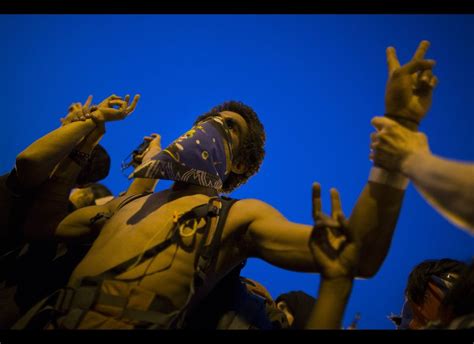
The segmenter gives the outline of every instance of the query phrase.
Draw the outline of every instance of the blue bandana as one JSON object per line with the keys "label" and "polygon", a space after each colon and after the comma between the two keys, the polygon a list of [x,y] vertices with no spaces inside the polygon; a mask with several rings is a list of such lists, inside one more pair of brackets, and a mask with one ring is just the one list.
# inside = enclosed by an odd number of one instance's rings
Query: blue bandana
{"label": "blue bandana", "polygon": [[218,190],[222,189],[223,184],[227,178],[230,171],[230,162],[232,158],[232,150],[230,136],[226,127],[221,117],[215,116],[200,122],[147,162],[137,167],[129,178],[141,178],[164,179],[179,181],[211,188]]}

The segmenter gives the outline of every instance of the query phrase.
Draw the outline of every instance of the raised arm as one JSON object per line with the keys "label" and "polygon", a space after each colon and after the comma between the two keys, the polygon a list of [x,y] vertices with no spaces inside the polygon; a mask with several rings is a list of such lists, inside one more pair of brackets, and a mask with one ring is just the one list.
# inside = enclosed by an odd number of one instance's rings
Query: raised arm
{"label": "raised arm", "polygon": [[310,242],[310,248],[315,258],[321,266],[321,276],[319,290],[313,309],[306,325],[306,329],[341,329],[341,324],[343,317],[352,288],[354,276],[358,267],[360,251],[360,243],[352,241],[341,206],[339,195],[336,189],[331,189],[331,219],[321,213],[320,185],[316,183],[313,187],[313,212],[316,225]]}
{"label": "raised arm", "polygon": [[[406,186],[405,178],[400,174],[386,171],[376,165],[372,170],[367,184],[358,199],[349,220],[349,228],[356,239],[362,242],[359,277],[371,277],[376,273],[382,264],[388,252],[400,210]],[[434,64],[434,60],[423,60],[429,44],[426,40],[420,44],[411,61],[401,67],[395,54],[395,49],[391,47],[387,49],[387,58],[389,70],[389,77],[386,90],[386,116],[393,119],[411,130],[416,131],[419,123],[428,110],[431,104],[432,91],[438,81],[431,71]]]}
{"label": "raised arm", "polygon": [[[96,123],[90,119],[88,120],[75,122],[64,125],[39,139],[34,142],[18,155],[16,159],[16,172],[18,181],[22,188],[32,188],[37,186],[49,178],[52,172],[59,162],[65,158],[82,139],[96,128]],[[92,98],[90,95],[83,107],[79,106],[80,112],[87,112]],[[67,118],[77,114],[77,103],[71,106]]]}
{"label": "raised arm", "polygon": [[59,163],[52,176],[41,185],[37,192],[37,196],[32,204],[24,225],[24,231],[26,239],[49,239],[53,237],[55,229],[59,223],[68,214],[68,205],[69,195],[72,189],[76,184],[77,178],[82,169],[87,162],[79,160],[76,156],[89,156],[102,137],[105,132],[105,128],[103,125],[93,131],[75,148],[75,157],[66,157]]}
{"label": "raised arm", "polygon": [[[105,117],[103,113],[112,113],[115,117],[126,118],[119,112],[122,111],[127,115],[132,112],[134,108],[129,108],[129,98],[120,99],[114,95],[112,100],[108,98],[100,104],[95,112],[96,119],[95,120],[98,124],[97,128],[85,137],[85,138],[73,151],[74,154],[70,155],[62,160],[57,167],[50,178],[43,183],[37,192],[37,196],[29,212],[24,227],[24,232],[27,239],[47,239],[52,237],[57,226],[62,219],[67,215],[68,209],[68,202],[70,191],[77,183],[77,178],[82,169],[87,167],[88,162],[86,157],[89,156],[100,140],[105,132],[105,120],[112,120],[111,117]],[[112,106],[119,106],[119,109],[113,109]]]}
{"label": "raised arm", "polygon": [[427,137],[422,133],[416,133],[408,130],[388,118],[376,117],[371,122],[379,131],[372,136],[373,159],[379,165],[389,170],[400,172],[411,180],[423,196],[431,205],[451,222],[461,228],[465,229],[474,235],[474,164],[444,159],[430,153]]}
{"label": "raised arm", "polygon": [[[122,106],[116,102],[122,98],[114,95],[113,95],[104,100],[98,107],[93,108],[89,108],[92,97],[91,95],[79,112],[71,111],[66,118],[62,120],[63,125],[59,128],[53,131],[36,141],[28,147],[17,156],[15,169],[18,181],[21,187],[26,189],[35,187],[47,180],[59,162],[65,158],[82,139],[97,127],[97,123],[118,120],[125,118],[129,113],[133,111],[140,96],[136,95],[131,105],[128,107],[129,95],[125,98],[127,105],[125,108],[113,109],[115,105]],[[74,122],[74,118],[80,120]]]}
{"label": "raised arm", "polygon": [[[135,162],[136,161],[140,163],[145,163],[161,151],[161,136],[155,133],[154,133],[149,136],[144,137],[144,140],[150,142],[148,148],[140,155],[133,157]],[[142,178],[134,178],[133,182],[130,185],[126,193],[127,196],[147,192],[154,192],[156,186],[158,182],[158,179]]]}

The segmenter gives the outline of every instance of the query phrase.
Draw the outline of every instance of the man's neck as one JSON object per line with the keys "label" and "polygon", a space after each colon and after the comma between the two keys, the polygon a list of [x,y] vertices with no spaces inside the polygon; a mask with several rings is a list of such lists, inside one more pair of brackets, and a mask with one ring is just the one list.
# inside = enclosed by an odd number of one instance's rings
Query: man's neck
{"label": "man's neck", "polygon": [[197,185],[190,184],[182,182],[175,182],[171,188],[172,193],[176,193],[181,195],[180,196],[196,194],[202,194],[207,195],[213,197],[213,196],[217,196],[219,195],[217,191],[217,190],[210,188]]}

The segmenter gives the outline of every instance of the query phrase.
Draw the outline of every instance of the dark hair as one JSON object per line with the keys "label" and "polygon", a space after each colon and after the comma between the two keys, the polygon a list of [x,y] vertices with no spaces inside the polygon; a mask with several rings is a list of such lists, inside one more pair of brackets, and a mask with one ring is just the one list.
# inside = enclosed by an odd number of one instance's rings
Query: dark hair
{"label": "dark hair", "polygon": [[257,115],[252,108],[239,101],[228,101],[214,107],[208,112],[198,117],[195,124],[209,117],[214,116],[223,111],[231,111],[239,114],[244,118],[248,126],[248,135],[243,139],[238,153],[234,158],[233,163],[241,163],[248,169],[242,174],[230,173],[223,186],[222,191],[228,193],[247,181],[253,175],[259,170],[265,154],[264,146],[265,142],[265,133],[264,128]]}
{"label": "dark hair", "polygon": [[416,304],[421,305],[424,303],[425,292],[431,277],[434,275],[440,277],[444,274],[451,273],[460,273],[464,271],[467,265],[461,261],[445,258],[438,260],[426,260],[416,266],[411,272],[408,278],[408,282],[405,291],[407,298]]}
{"label": "dark hair", "polygon": [[88,186],[93,194],[94,196],[94,200],[113,195],[111,191],[105,186],[102,184],[96,183]]}
{"label": "dark hair", "polygon": [[110,157],[105,149],[100,145],[96,145],[96,146],[91,153],[91,156],[89,162],[82,169],[75,183],[79,186],[97,182],[107,177],[109,173],[111,161]]}
{"label": "dark hair", "polygon": [[275,301],[275,305],[282,301],[285,302],[290,312],[294,316],[294,321],[290,328],[297,329],[304,329],[308,321],[316,301],[317,299],[302,291],[293,291],[279,295]]}
{"label": "dark hair", "polygon": [[457,281],[444,298],[442,306],[444,311],[452,312],[454,317],[458,317],[472,313],[474,310],[474,259],[469,266],[461,273]]}

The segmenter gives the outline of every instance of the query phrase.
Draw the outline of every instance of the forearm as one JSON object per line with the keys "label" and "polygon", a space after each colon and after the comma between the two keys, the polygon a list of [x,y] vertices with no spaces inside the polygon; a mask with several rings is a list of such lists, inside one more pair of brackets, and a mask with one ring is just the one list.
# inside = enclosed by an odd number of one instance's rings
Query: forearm
{"label": "forearm", "polygon": [[361,277],[371,277],[378,271],[384,260],[388,252],[399,214],[404,194],[404,191],[383,184],[368,182],[358,199],[349,220],[349,227],[354,239],[362,244],[361,257],[357,275]]}
{"label": "forearm", "polygon": [[[397,186],[395,187],[386,181],[374,180],[370,178],[373,181],[369,181],[363,190],[354,208],[349,221],[349,227],[354,235],[354,238],[360,242],[362,246],[359,270],[357,275],[361,277],[371,277],[378,271],[384,260],[388,252],[399,215],[404,195],[404,186],[397,181]],[[418,131],[418,124],[414,121],[397,116],[393,119],[407,129],[414,132]]]}
{"label": "forearm", "polygon": [[349,277],[342,277],[335,279],[326,279],[322,275],[317,299],[305,329],[341,329],[341,323],[349,297],[351,293],[353,283],[353,279]]}
{"label": "forearm", "polygon": [[467,229],[474,235],[474,164],[466,163],[444,159],[429,153],[422,153],[418,154],[413,154],[406,159],[402,165],[402,173],[412,180],[415,186],[429,203],[450,221],[459,227]]}
{"label": "forearm", "polygon": [[[28,218],[25,223],[25,236],[29,239],[37,239],[52,238],[57,226],[68,214],[69,197],[71,190],[75,187],[77,178],[81,170],[81,166],[67,156],[58,166],[51,177],[43,183],[37,193],[37,196],[28,214]],[[85,138],[82,143],[78,145],[76,149],[81,152],[89,154],[101,138],[103,133],[96,130]]]}
{"label": "forearm", "polygon": [[63,160],[82,139],[96,128],[96,124],[91,120],[85,120],[71,123],[55,130],[37,140],[17,156],[16,165],[19,180],[25,188],[34,187],[45,181],[50,175],[59,162]]}

